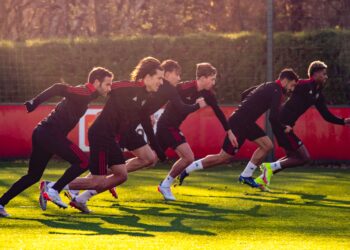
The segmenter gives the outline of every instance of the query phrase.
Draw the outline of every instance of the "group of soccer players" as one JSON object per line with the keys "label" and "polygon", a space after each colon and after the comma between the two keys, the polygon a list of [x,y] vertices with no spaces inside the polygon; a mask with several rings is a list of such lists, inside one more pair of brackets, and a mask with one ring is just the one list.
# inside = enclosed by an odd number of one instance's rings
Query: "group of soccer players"
{"label": "group of soccer players", "polygon": [[[327,79],[327,65],[320,61],[313,61],[308,68],[309,79],[301,81],[292,69],[285,69],[281,71],[277,80],[252,87],[242,93],[242,101],[232,115],[227,119],[220,108],[212,90],[215,84],[217,70],[209,63],[198,63],[196,71],[196,80],[180,83],[181,66],[175,60],[166,60],[161,63],[158,59],[151,57],[142,58],[130,75],[132,80],[113,82],[113,73],[107,69],[100,67],[93,68],[89,74],[87,83],[76,87],[59,83],[53,85],[25,104],[27,111],[32,112],[42,103],[55,96],[64,97],[50,114],[37,125],[32,134],[32,152],[27,173],[12,185],[9,190],[0,197],[0,216],[5,217],[9,216],[5,209],[5,205],[20,193],[40,180],[49,161],[53,155],[57,155],[72,164],[57,181],[41,181],[39,201],[41,209],[46,210],[48,200],[63,208],[69,207],[61,199],[59,193],[64,190],[71,206],[85,213],[91,213],[86,203],[91,197],[107,190],[117,197],[115,187],[125,182],[129,173],[147,167],[155,165],[158,160],[166,160],[165,151],[171,147],[179,157],[158,187],[165,200],[176,200],[171,191],[172,182],[178,177],[180,184],[194,171],[216,166],[231,160],[247,138],[258,146],[247,165],[239,177],[239,181],[252,187],[268,191],[272,176],[283,169],[302,165],[308,162],[310,157],[306,148],[293,131],[296,120],[313,104],[325,120],[340,125],[350,124],[350,118],[338,118],[329,112],[322,91]],[[194,161],[194,154],[179,127],[189,114],[210,105],[226,133],[220,153]],[[90,159],[85,155],[81,149],[67,138],[67,134],[72,130],[86,111],[90,102],[100,96],[106,96],[107,100],[102,111],[88,130],[88,137],[90,148]],[[273,143],[263,130],[256,124],[256,120],[268,110],[273,131],[280,146],[286,150],[286,156],[273,163],[262,162],[273,147]],[[165,105],[164,111],[160,117],[155,134],[150,116]],[[148,143],[136,131],[136,127],[141,124],[147,136]],[[127,149],[135,156],[127,160],[124,159],[122,148]],[[254,179],[253,174],[259,165],[263,173]],[[84,177],[79,177],[88,170],[89,174]]]}

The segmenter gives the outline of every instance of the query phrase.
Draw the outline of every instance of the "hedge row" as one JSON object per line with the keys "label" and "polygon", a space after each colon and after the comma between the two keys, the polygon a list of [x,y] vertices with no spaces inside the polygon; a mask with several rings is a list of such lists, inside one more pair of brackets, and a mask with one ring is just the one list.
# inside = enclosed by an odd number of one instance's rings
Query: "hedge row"
{"label": "hedge row", "polygon": [[[63,81],[74,85],[85,82],[89,71],[92,67],[97,65],[107,67],[115,73],[118,79],[128,79],[133,68],[142,57],[151,55],[163,60],[169,58],[179,61],[183,68],[182,79],[186,80],[195,78],[195,63],[207,61],[216,66],[219,72],[216,90],[221,103],[230,104],[239,102],[240,91],[266,80],[266,40],[262,34],[252,33],[226,34],[192,34],[176,37],[160,36],[103,38],[99,39],[85,39],[81,38],[61,40],[33,41],[27,41],[23,43],[16,43],[4,41],[0,42],[0,102],[21,102],[35,95],[42,90],[53,83]],[[308,64],[315,59],[324,60],[329,66],[329,84],[325,90],[328,100],[333,104],[349,104],[350,76],[350,31],[325,30],[309,33],[279,33],[275,35],[274,44],[274,63],[275,77],[283,67],[293,67],[301,77],[305,77]]]}

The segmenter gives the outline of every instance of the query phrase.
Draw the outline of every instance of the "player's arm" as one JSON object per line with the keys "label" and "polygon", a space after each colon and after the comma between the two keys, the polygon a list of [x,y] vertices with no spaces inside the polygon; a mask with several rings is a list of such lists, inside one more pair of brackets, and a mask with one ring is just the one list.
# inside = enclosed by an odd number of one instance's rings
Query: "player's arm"
{"label": "player's arm", "polygon": [[211,92],[207,91],[204,96],[203,96],[206,103],[211,107],[215,114],[218,119],[222,125],[227,134],[230,141],[233,146],[236,147],[239,145],[235,136],[232,132],[229,126],[226,118],[224,114],[220,108],[215,97]]}
{"label": "player's arm", "polygon": [[180,96],[177,91],[176,88],[169,88],[168,93],[169,101],[173,103],[174,106],[178,112],[184,114],[188,114],[194,112],[200,108],[200,107],[199,103],[191,104],[193,105],[186,104],[182,101]]}
{"label": "player's arm", "polygon": [[50,87],[45,90],[32,99],[24,103],[26,107],[28,112],[31,112],[36,109],[37,106],[53,97],[58,96],[64,97],[67,95],[68,91],[67,92],[69,85],[60,83],[55,83],[57,84],[54,84]]}
{"label": "player's arm", "polygon": [[[293,129],[289,126],[281,123],[280,118],[280,114],[281,102],[282,92],[280,91],[276,91],[272,90],[273,91],[272,95],[272,99],[270,105],[270,109],[269,120],[271,124],[272,127],[276,130],[280,130],[286,132],[284,133],[288,133]],[[265,89],[270,91],[271,91],[271,89]]]}
{"label": "player's arm", "polygon": [[218,119],[222,125],[225,131],[226,131],[230,130],[227,120],[224,114],[220,108],[215,97],[211,92],[208,91],[207,90],[203,96],[206,103],[211,107],[215,114]]}
{"label": "player's arm", "polygon": [[327,121],[331,123],[342,125],[346,125],[345,120],[346,119],[337,117],[330,112],[326,104],[326,101],[323,95],[321,93],[318,99],[315,104],[316,107],[319,112],[323,118]]}
{"label": "player's arm", "polygon": [[160,161],[164,161],[166,160],[166,156],[164,152],[159,145],[158,141],[154,133],[152,124],[151,119],[149,115],[145,115],[142,117],[141,124],[144,130],[150,145],[152,149],[156,152],[157,156]]}

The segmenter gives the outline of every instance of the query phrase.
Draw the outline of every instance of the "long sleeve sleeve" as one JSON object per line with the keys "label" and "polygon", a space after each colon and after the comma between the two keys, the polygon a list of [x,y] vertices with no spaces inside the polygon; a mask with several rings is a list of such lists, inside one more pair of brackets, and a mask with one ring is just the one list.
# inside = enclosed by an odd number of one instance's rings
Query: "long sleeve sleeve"
{"label": "long sleeve sleeve", "polygon": [[57,84],[54,84],[50,87],[45,90],[29,101],[25,102],[25,106],[26,106],[28,112],[31,112],[36,109],[36,107],[43,103],[44,102],[55,96],[60,96],[64,97],[67,96],[68,93],[67,88],[68,90],[68,85],[60,83],[55,83]]}
{"label": "long sleeve sleeve", "polygon": [[270,106],[270,109],[269,120],[273,128],[276,129],[284,131],[284,130],[286,126],[280,122],[280,115],[281,101],[282,93],[278,91],[275,91],[271,94],[273,94]]}
{"label": "long sleeve sleeve", "polygon": [[341,118],[337,117],[330,112],[326,104],[326,101],[323,95],[321,93],[315,104],[316,107],[319,112],[323,118],[327,121],[331,123],[342,125],[345,125],[344,118]]}
{"label": "long sleeve sleeve", "polygon": [[185,104],[181,99],[176,89],[177,88],[170,88],[168,92],[169,97],[169,101],[173,103],[174,107],[176,108],[179,113],[184,114],[189,114],[199,109],[200,107],[198,103],[190,105],[191,104]]}
{"label": "long sleeve sleeve", "polygon": [[213,110],[216,116],[222,125],[225,131],[228,131],[230,128],[228,124],[227,120],[223,112],[220,108],[215,97],[211,92],[207,91],[204,96],[203,96],[206,102]]}

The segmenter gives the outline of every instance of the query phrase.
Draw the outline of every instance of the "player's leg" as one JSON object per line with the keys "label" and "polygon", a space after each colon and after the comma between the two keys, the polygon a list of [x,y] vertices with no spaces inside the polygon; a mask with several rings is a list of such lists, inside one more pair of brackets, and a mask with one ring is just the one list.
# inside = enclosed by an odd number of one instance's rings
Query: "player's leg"
{"label": "player's leg", "polygon": [[194,161],[194,155],[188,143],[186,142],[181,144],[176,147],[175,151],[179,157],[179,158],[173,165],[171,169],[166,177],[160,184],[158,187],[159,192],[161,192],[166,200],[175,200],[175,198],[172,193],[170,188],[175,178],[189,165]]}
{"label": "player's leg", "polygon": [[88,170],[88,165],[89,161],[87,156],[85,154],[78,146],[66,139],[64,144],[67,146],[61,148],[57,151],[57,155],[59,156],[70,163],[71,163],[71,165],[52,187],[54,189],[58,192],[59,192],[68,184],[73,180],[78,177],[83,173]]}
{"label": "player's leg", "polygon": [[244,129],[245,130],[241,129],[246,133],[246,138],[258,145],[258,148],[254,152],[250,160],[241,174],[240,173],[239,181],[252,187],[261,187],[254,180],[252,177],[255,170],[256,170],[257,166],[261,164],[265,158],[269,151],[273,149],[273,144],[269,137],[265,133],[255,122]]}
{"label": "player's leg", "polygon": [[[123,183],[127,180],[127,171],[124,158],[121,150],[117,144],[113,141],[108,147],[96,145],[91,145],[90,152],[91,150],[89,168],[92,175],[82,178],[78,178],[73,181],[68,186],[73,189],[83,189],[88,190],[77,196],[71,201],[70,205],[86,213],[90,212],[85,203],[93,196],[112,188],[117,186]],[[107,165],[110,166],[107,172]]]}
{"label": "player's leg", "polygon": [[126,167],[128,172],[133,172],[146,167],[155,165],[157,161],[157,157],[156,155],[148,144],[145,145],[140,147],[132,150],[132,154],[137,156],[126,161]]}
{"label": "player's leg", "polygon": [[37,128],[33,131],[32,140],[32,152],[29,163],[29,167],[26,175],[22,176],[19,180],[14,183],[6,193],[4,193],[0,199],[0,205],[3,207],[11,200],[26,189],[34,184],[39,181],[46,167],[48,162],[52,156],[53,153],[47,152],[45,148],[41,146],[42,144],[42,137],[45,136],[45,131],[41,128]]}
{"label": "player's leg", "polygon": [[[192,163],[183,171],[182,172],[179,177],[179,184],[182,185],[185,178],[188,177],[191,172],[209,168],[217,166],[221,164],[229,162],[231,160],[238,150],[238,148],[234,147],[233,146],[230,141],[227,135],[226,135],[221,151],[217,154],[209,155],[201,159],[197,160]],[[242,145],[244,142],[241,137],[237,136],[236,135],[239,145]]]}
{"label": "player's leg", "polygon": [[273,169],[273,173],[275,174],[283,170],[283,169],[300,166],[304,165],[310,162],[311,158],[310,159],[310,155],[305,145],[301,145],[296,151],[288,151],[286,152],[286,156],[284,159],[280,159],[279,161],[280,165],[280,168]]}
{"label": "player's leg", "polygon": [[[108,175],[91,175],[85,178],[88,178],[96,184],[92,188],[87,190],[76,196],[71,200],[70,205],[75,208],[85,213],[89,213],[91,212],[86,204],[89,199],[98,194],[117,186],[123,184],[127,179],[127,172],[125,164],[119,165],[114,165],[110,167],[110,169],[112,174]],[[71,185],[75,188],[78,186]],[[78,178],[82,180],[83,178]]]}
{"label": "player's leg", "polygon": [[268,163],[264,163],[261,165],[262,175],[257,178],[261,178],[268,186],[271,182],[271,179],[274,174],[286,168],[294,167],[298,166],[303,165],[310,161],[310,157],[309,153],[307,149],[299,138],[295,135],[293,131],[289,133],[282,136],[278,137],[278,142],[280,146],[284,148],[286,152],[286,156],[285,156],[278,160],[274,162]]}
{"label": "player's leg", "polygon": [[86,155],[81,150],[81,149],[65,137],[61,135],[53,134],[52,137],[54,143],[50,143],[47,145],[50,149],[50,150],[63,159],[69,162],[71,165],[58,180],[57,182],[51,182],[47,184],[47,190],[41,193],[46,199],[51,201],[61,208],[67,205],[61,200],[59,194],[62,189],[69,189],[68,184],[87,170],[88,166],[88,159]]}
{"label": "player's leg", "polygon": [[119,142],[121,148],[125,148],[129,150],[136,157],[126,160],[128,172],[133,172],[146,167],[155,165],[157,161],[157,157],[156,156],[149,145],[145,142],[143,135],[139,134],[135,129],[131,129],[133,130],[128,131],[122,135]]}

